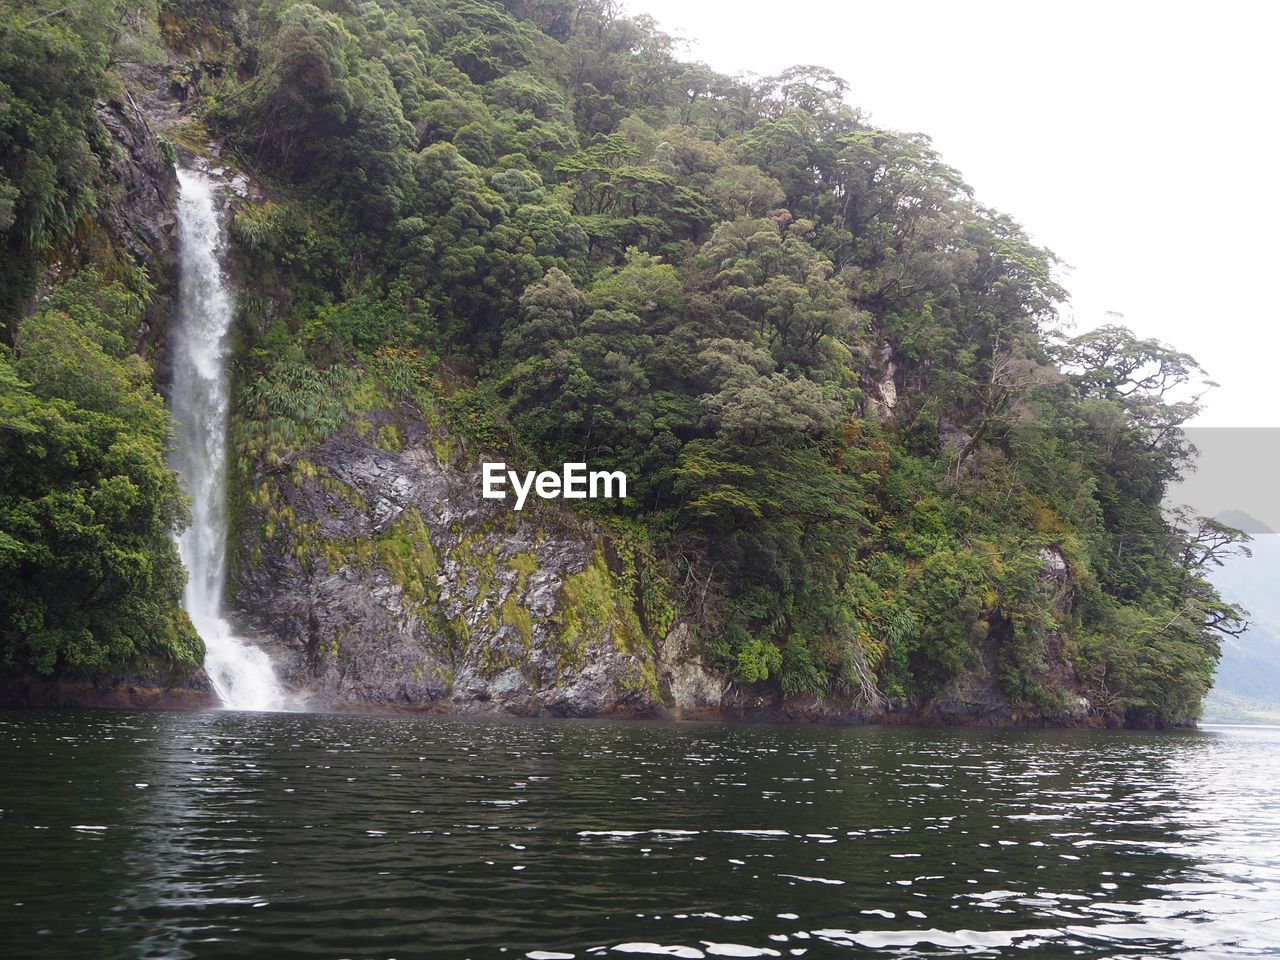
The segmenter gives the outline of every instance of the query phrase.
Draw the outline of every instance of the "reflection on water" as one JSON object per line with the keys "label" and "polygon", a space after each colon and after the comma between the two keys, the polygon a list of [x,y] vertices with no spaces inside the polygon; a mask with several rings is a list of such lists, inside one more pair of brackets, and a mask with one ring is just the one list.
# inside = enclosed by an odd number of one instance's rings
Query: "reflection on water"
{"label": "reflection on water", "polygon": [[586,957],[620,953],[681,956],[1253,956],[1280,949],[1280,729],[1219,729],[1201,733],[1139,734],[368,718],[298,714],[0,712],[0,863],[7,879],[0,897],[1,954],[14,957],[397,958],[440,956]]}

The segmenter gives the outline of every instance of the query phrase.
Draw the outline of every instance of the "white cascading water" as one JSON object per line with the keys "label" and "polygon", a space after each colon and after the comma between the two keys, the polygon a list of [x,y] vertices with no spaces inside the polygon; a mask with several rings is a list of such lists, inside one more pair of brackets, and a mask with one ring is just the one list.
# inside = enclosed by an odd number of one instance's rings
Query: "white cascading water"
{"label": "white cascading water", "polygon": [[224,707],[242,710],[282,710],[288,703],[267,653],[234,634],[222,611],[227,531],[226,470],[229,391],[226,367],[227,337],[234,307],[219,257],[223,234],[216,202],[217,184],[201,173],[178,169],[180,195],[177,210],[179,237],[179,309],[175,324],[171,410],[176,423],[172,465],[182,478],[192,499],[190,524],[178,540],[180,556],[189,574],[183,604],[206,647],[205,669]]}

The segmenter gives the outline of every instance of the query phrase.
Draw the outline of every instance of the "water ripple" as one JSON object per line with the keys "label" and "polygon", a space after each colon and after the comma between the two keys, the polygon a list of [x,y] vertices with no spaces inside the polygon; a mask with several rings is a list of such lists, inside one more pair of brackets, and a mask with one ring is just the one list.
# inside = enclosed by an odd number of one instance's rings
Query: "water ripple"
{"label": "water ripple", "polygon": [[512,956],[541,960],[605,956],[901,956],[1252,957],[1280,951],[1280,730],[1238,729],[1158,735],[423,719],[290,715],[77,713],[0,713],[0,859],[12,874],[0,902],[6,950],[20,957],[273,958]]}

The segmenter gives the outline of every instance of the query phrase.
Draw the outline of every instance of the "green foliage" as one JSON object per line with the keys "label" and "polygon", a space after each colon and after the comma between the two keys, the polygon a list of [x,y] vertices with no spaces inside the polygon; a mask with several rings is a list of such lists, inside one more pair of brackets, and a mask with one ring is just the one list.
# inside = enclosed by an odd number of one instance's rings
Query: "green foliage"
{"label": "green foliage", "polygon": [[724,646],[731,657],[729,664],[729,674],[737,681],[750,684],[763,682],[780,672],[782,665],[782,651],[773,643],[751,635],[744,628],[726,630]]}
{"label": "green foliage", "polygon": [[58,288],[39,313],[19,323],[17,352],[0,351],[0,630],[0,662],[10,668],[89,673],[171,664],[197,665],[204,655],[201,643],[178,606],[185,579],[172,533],[186,509],[176,478],[164,462],[169,420],[141,359],[124,351],[124,335],[139,324],[138,302],[117,284],[100,285],[95,274],[85,273]]}
{"label": "green foliage", "polygon": [[350,415],[367,411],[381,398],[376,380],[361,369],[339,365],[322,370],[306,364],[282,361],[244,387],[241,399],[242,415],[233,438],[233,449],[238,455],[238,469],[247,477],[259,463],[277,467],[283,463],[286,454],[331,435],[346,424]]}
{"label": "green foliage", "polygon": [[[214,117],[237,125],[254,138],[256,152],[294,180],[316,180],[347,204],[360,221],[373,224],[396,213],[410,173],[406,149],[413,139],[413,128],[405,119],[389,70],[381,60],[361,56],[358,39],[339,18],[307,2],[285,7],[271,40],[262,52],[264,67],[246,94],[217,106]],[[317,168],[316,157],[324,157],[324,165]]]}
{"label": "green foliage", "polygon": [[584,570],[566,577],[555,614],[556,624],[552,650],[557,656],[561,669],[578,663],[587,645],[606,643],[623,652],[637,653],[643,642],[643,634],[630,598],[618,595],[614,589],[614,581],[602,555],[598,551]]}
{"label": "green foliage", "polygon": [[109,23],[124,10],[122,5],[96,0],[70,7],[66,15],[53,15],[48,5],[32,2],[6,3],[0,11],[0,314],[12,343],[17,316],[34,286],[36,259],[54,243],[70,236],[78,220],[95,205],[99,165],[106,150],[106,137],[94,110],[94,100],[106,93],[109,85],[106,70],[112,51]]}

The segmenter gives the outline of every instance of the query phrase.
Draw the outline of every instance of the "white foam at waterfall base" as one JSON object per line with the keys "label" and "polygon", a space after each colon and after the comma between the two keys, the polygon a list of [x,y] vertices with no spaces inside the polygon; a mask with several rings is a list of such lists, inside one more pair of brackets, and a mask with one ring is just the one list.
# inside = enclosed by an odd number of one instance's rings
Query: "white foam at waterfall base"
{"label": "white foam at waterfall base", "polygon": [[234,635],[227,621],[220,617],[207,617],[192,615],[192,621],[206,645],[205,669],[222,703],[229,708],[248,710],[283,710],[287,704],[276,677],[272,663],[265,651]]}
{"label": "white foam at waterfall base", "polygon": [[216,184],[200,172],[178,169],[180,192],[177,213],[179,232],[179,300],[173,340],[173,381],[171,407],[176,428],[171,460],[192,498],[191,523],[178,539],[179,553],[189,574],[183,604],[206,647],[205,668],[224,707],[249,710],[287,710],[289,702],[266,652],[233,632],[222,613],[227,529],[226,484],[226,439],[229,402],[226,366],[228,333],[233,314],[233,301],[219,259],[224,234],[216,205]]}

